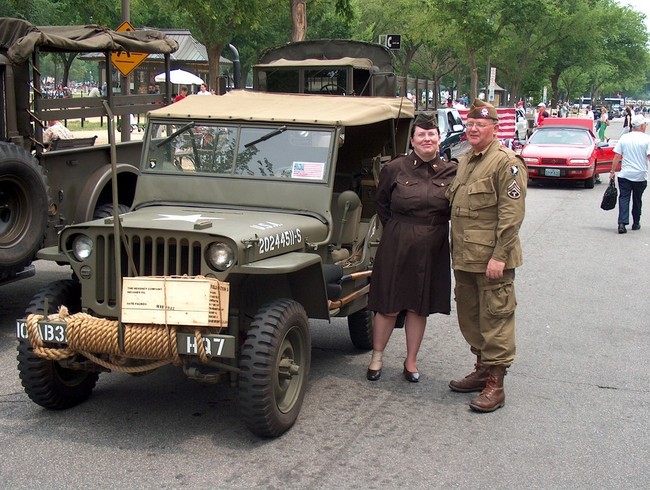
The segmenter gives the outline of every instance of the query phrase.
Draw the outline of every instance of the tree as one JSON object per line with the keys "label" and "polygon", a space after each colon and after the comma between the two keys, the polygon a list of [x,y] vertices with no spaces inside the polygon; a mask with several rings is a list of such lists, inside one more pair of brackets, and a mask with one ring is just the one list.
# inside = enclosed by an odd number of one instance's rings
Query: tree
{"label": "tree", "polygon": [[307,28],[307,23],[306,0],[290,0],[291,8],[292,27],[291,38],[291,42],[302,41],[306,38]]}

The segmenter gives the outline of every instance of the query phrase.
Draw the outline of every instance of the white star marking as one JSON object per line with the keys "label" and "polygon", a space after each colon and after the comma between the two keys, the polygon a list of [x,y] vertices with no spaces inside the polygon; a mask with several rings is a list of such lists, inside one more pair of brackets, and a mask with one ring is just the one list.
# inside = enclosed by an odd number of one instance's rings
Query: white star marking
{"label": "white star marking", "polygon": [[215,217],[207,217],[200,214],[186,215],[176,215],[160,214],[161,218],[156,218],[153,220],[174,221],[188,221],[186,222],[196,223],[201,220],[220,220],[225,218]]}

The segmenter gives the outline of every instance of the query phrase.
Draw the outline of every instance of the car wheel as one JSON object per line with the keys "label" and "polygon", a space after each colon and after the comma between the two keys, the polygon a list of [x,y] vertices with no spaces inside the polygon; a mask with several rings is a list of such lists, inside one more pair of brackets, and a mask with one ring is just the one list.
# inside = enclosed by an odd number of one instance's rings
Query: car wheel
{"label": "car wheel", "polygon": [[592,176],[584,180],[584,185],[586,189],[590,189],[594,188],[595,184],[595,179],[596,175],[595,172]]}
{"label": "car wheel", "polygon": [[311,340],[306,312],[299,303],[288,299],[280,299],[266,304],[259,309],[252,322],[241,350],[239,383],[240,403],[245,424],[255,434],[262,437],[276,437],[288,430],[294,423],[299,414],[306,389],[311,359]]}
{"label": "car wheel", "polygon": [[[45,359],[38,356],[34,353],[29,340],[19,340],[17,357],[19,374],[26,393],[33,402],[47,409],[58,410],[70,408],[84,401],[90,396],[99,376],[98,372],[90,372],[65,368],[58,362]],[[50,312],[56,311],[59,306],[64,305],[69,308],[70,314],[81,310],[80,291],[80,284],[74,280],[62,280],[51,283],[34,296],[26,311],[26,317],[33,313],[43,314],[47,304]]]}
{"label": "car wheel", "polygon": [[363,309],[348,316],[348,326],[351,339],[353,344],[357,349],[364,350],[371,350],[373,347],[373,334],[374,312],[367,309]]}

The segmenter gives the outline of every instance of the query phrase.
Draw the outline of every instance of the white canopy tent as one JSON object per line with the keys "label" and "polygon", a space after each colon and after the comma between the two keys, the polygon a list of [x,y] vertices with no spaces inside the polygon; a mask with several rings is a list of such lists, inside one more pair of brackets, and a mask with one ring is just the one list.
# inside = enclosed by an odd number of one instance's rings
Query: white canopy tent
{"label": "white canopy tent", "polygon": [[[170,70],[170,80],[172,84],[195,85],[200,85],[205,82],[199,77],[191,73],[181,69]],[[166,82],[166,75],[164,72],[155,76],[155,82]]]}

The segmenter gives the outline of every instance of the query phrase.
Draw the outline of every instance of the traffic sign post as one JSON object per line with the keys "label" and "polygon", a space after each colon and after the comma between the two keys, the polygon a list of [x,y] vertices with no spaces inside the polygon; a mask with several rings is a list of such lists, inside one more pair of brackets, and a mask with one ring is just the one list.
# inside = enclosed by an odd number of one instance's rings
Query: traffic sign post
{"label": "traffic sign post", "polygon": [[[128,76],[132,71],[148,57],[148,53],[142,53],[119,51],[111,53],[111,60],[113,64],[124,77]],[[124,32],[135,31],[135,29],[128,21],[124,21],[116,30],[116,32]]]}

